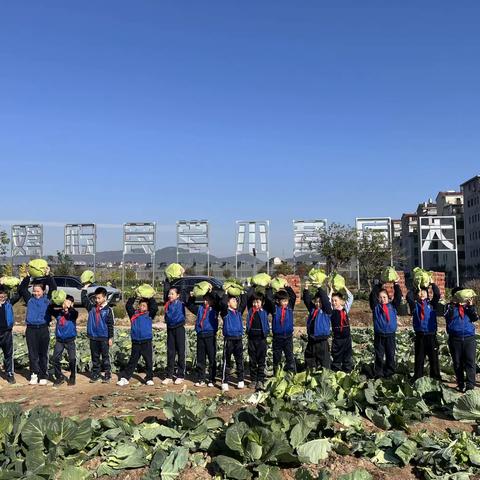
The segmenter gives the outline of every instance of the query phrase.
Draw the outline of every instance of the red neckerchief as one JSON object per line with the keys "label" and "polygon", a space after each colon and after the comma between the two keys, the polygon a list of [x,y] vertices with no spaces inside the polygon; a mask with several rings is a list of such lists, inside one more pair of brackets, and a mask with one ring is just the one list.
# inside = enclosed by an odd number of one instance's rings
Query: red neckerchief
{"label": "red neckerchief", "polygon": [[458,308],[459,314],[462,319],[464,318],[464,314],[465,314],[464,310],[464,306],[460,304],[459,303]]}
{"label": "red neckerchief", "polygon": [[66,322],[66,316],[68,315],[68,311],[62,311],[64,312],[60,319],[59,324],[61,327],[65,326]]}
{"label": "red neckerchief", "polygon": [[286,311],[286,307],[281,307],[282,309],[281,314],[281,318],[280,323],[281,321],[281,325],[283,328],[283,325],[285,317]]}
{"label": "red neckerchief", "polygon": [[95,314],[97,327],[99,325],[101,316],[100,315],[101,307],[100,305],[96,305],[95,310]]}
{"label": "red neckerchief", "polygon": [[204,321],[209,311],[210,307],[204,307],[204,309],[202,317],[200,323],[200,328],[203,330]]}
{"label": "red neckerchief", "polygon": [[249,321],[249,327],[251,328],[255,314],[261,309],[258,309],[254,307],[252,307],[251,315]]}
{"label": "red neckerchief", "polygon": [[390,322],[390,316],[388,306],[388,304],[382,304],[383,312],[386,318],[387,323]]}
{"label": "red neckerchief", "polygon": [[166,314],[171,303],[170,301],[167,301],[164,306],[164,310]]}
{"label": "red neckerchief", "polygon": [[319,308],[315,308],[313,313],[312,316],[312,321],[315,320],[318,314],[319,310]]}
{"label": "red neckerchief", "polygon": [[345,310],[343,308],[340,312],[340,331],[342,332],[344,327],[347,326],[348,326],[347,318],[347,314]]}
{"label": "red neckerchief", "polygon": [[425,319],[425,301],[422,300],[421,305],[420,317],[422,321]]}
{"label": "red neckerchief", "polygon": [[137,310],[133,316],[131,318],[131,323],[133,324],[136,320],[137,318],[141,316],[145,313],[147,312],[141,312]]}

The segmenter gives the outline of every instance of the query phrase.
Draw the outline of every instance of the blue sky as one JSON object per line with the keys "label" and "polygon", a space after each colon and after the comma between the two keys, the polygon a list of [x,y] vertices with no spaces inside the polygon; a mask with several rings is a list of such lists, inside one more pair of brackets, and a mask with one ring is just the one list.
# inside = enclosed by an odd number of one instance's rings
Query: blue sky
{"label": "blue sky", "polygon": [[[207,218],[212,224],[212,254],[231,254],[234,249],[234,220],[239,219],[271,219],[272,253],[290,255],[292,247],[292,219],[322,218],[350,224],[356,216],[399,216],[440,190],[452,189],[479,172],[480,132],[480,4],[475,1],[300,1],[128,1],[32,1],[2,2],[0,9],[0,159],[2,166],[3,221],[88,222],[117,225],[127,221],[155,220],[159,225],[159,246],[175,243],[174,227],[176,219]],[[120,229],[99,229],[99,249],[120,248]],[[62,228],[46,228],[47,251],[62,247]]]}

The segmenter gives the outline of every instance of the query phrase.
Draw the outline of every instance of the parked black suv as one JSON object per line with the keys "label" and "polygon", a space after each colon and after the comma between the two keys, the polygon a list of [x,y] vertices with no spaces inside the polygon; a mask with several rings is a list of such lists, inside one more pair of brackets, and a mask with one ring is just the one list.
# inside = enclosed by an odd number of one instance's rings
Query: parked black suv
{"label": "parked black suv", "polygon": [[[191,292],[196,284],[202,281],[206,281],[213,285],[213,289],[223,289],[223,281],[220,280],[214,277],[204,276],[198,275],[200,276],[190,276],[184,277],[174,280],[170,283],[170,287],[178,287],[180,294],[180,299],[185,303],[187,302]],[[168,299],[167,298],[168,292],[164,292],[164,300]],[[197,300],[198,304],[202,302]]]}

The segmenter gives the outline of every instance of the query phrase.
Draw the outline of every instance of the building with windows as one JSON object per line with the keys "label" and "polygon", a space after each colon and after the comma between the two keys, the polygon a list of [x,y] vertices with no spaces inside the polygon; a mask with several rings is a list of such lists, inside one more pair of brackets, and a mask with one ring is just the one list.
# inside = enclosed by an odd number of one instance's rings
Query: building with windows
{"label": "building with windows", "polygon": [[465,278],[479,277],[480,273],[480,175],[476,175],[462,184],[461,189],[463,194],[464,210],[465,266]]}

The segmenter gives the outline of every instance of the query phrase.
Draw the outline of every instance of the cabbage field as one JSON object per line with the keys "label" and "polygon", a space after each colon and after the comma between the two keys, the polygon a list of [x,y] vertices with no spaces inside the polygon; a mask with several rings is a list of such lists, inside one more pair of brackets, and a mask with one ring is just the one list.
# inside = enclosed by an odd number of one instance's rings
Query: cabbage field
{"label": "cabbage field", "polygon": [[[155,392],[144,407],[148,415],[138,424],[131,415],[96,418],[90,414],[70,418],[42,406],[24,410],[18,403],[0,403],[0,479],[30,478],[37,479],[131,478],[160,479],[189,478],[275,479],[289,478],[301,480],[324,479],[377,479],[381,478],[472,479],[480,475],[480,439],[477,428],[480,417],[480,393],[478,389],[463,395],[446,385],[453,374],[444,334],[439,334],[443,384],[425,377],[412,383],[409,376],[413,366],[412,335],[408,330],[398,334],[398,374],[387,380],[370,379],[373,352],[372,331],[356,328],[353,333],[356,369],[350,374],[319,371],[312,374],[302,372],[292,376],[281,371],[268,381],[266,392],[245,391],[245,395],[232,397],[219,394],[206,400],[188,390]],[[129,344],[128,331],[119,331],[111,356],[117,371],[128,360]],[[161,371],[166,363],[165,332],[155,332],[156,370]],[[88,341],[82,334],[78,341],[80,370],[89,371]],[[15,334],[17,368],[25,367],[28,361],[22,335]],[[295,340],[295,353],[301,370],[305,341],[300,337]],[[189,363],[192,368],[195,337],[189,333]],[[74,403],[76,387],[65,387]],[[449,427],[431,428],[434,420]],[[133,384],[121,391],[135,391]],[[29,391],[24,390],[18,395],[27,396]],[[51,399],[46,397],[45,404],[51,404]]]}

